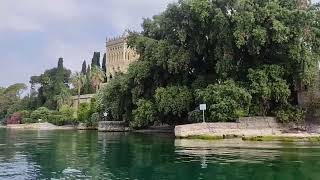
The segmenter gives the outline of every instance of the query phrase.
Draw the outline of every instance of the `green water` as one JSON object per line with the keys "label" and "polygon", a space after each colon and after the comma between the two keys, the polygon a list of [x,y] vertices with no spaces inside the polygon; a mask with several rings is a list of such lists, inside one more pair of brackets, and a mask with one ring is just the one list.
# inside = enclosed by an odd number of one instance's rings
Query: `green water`
{"label": "green water", "polygon": [[215,141],[191,140],[176,140],[171,136],[159,134],[107,133],[67,131],[19,131],[0,129],[0,179],[119,179],[139,179],[156,180],[161,179],[165,180],[176,179],[186,180],[209,179],[241,179],[246,180],[250,179],[297,180],[315,180],[320,179],[320,145],[304,143],[256,142],[243,142],[239,140]]}

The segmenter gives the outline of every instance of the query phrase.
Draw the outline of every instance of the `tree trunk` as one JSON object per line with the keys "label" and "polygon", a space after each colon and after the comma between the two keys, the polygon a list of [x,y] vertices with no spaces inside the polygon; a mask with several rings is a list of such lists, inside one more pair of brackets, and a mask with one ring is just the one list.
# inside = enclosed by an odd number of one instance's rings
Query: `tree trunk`
{"label": "tree trunk", "polygon": [[78,98],[77,107],[79,110],[80,104],[80,99],[81,89],[79,85],[78,90]]}

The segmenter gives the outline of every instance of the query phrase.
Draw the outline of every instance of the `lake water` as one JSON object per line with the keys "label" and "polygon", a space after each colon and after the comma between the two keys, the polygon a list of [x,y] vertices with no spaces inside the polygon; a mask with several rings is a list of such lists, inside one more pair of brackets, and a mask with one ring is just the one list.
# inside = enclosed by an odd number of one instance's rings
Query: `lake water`
{"label": "lake water", "polygon": [[264,142],[243,142],[239,140],[210,141],[196,140],[186,140],[174,139],[173,135],[155,134],[109,133],[100,133],[93,131],[29,131],[0,129],[0,179],[103,179],[129,179],[164,180],[177,179],[186,180],[209,179],[227,180],[231,179],[256,180],[270,179],[275,180],[320,180],[320,144],[298,143]]}

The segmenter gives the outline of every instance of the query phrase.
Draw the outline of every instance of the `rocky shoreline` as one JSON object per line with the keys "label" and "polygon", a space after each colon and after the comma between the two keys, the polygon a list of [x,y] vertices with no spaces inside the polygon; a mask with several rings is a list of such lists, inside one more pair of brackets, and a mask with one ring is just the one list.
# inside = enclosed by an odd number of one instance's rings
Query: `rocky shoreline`
{"label": "rocky shoreline", "polygon": [[[304,131],[295,129],[295,130],[290,129],[289,127],[277,122],[275,118],[271,117],[249,117],[247,118],[240,118],[237,122],[229,123],[202,123],[182,125],[176,126],[174,129],[174,134],[177,139],[196,139],[209,140],[232,139],[241,139],[245,141],[305,141],[320,142],[320,125],[306,125]],[[57,126],[46,122],[44,123],[21,124],[2,126],[0,128],[27,130],[98,130],[106,132],[119,131],[127,131],[147,133],[172,133],[173,129],[171,127],[153,128],[142,130],[131,130],[123,125],[122,122],[117,122],[115,127],[115,122],[100,122],[103,124],[99,124],[99,128],[92,128],[79,124],[79,126]]]}
{"label": "rocky shoreline", "polygon": [[77,128],[73,126],[57,126],[50,123],[44,122],[46,123],[41,123],[23,124],[15,124],[4,126],[4,128],[10,129],[33,130],[74,130]]}

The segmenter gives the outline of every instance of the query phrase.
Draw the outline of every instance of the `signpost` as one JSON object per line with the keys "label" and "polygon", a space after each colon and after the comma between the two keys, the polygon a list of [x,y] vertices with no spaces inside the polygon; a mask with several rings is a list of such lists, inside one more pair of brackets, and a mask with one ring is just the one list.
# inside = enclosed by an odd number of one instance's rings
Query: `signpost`
{"label": "signpost", "polygon": [[200,110],[203,111],[203,123],[205,123],[205,110],[207,109],[206,104],[200,104]]}
{"label": "signpost", "polygon": [[103,113],[104,117],[105,122],[107,120],[108,112],[105,112]]}

